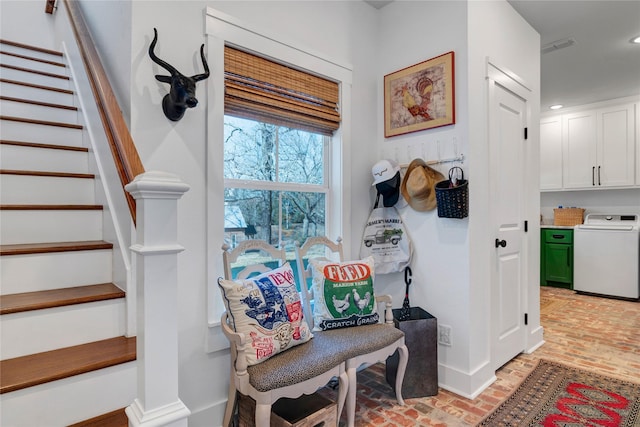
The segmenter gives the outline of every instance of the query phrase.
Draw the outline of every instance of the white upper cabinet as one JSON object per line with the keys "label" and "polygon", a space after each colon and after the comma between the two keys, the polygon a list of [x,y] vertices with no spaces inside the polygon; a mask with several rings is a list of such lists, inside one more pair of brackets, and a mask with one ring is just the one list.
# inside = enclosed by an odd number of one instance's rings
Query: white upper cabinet
{"label": "white upper cabinet", "polygon": [[544,191],[583,189],[622,188],[640,185],[640,140],[640,129],[636,129],[636,121],[640,126],[640,114],[637,110],[637,104],[629,103],[615,105],[607,104],[597,106],[592,104],[591,109],[579,110],[560,115],[541,118],[540,126],[540,189]]}
{"label": "white upper cabinet", "polygon": [[620,106],[602,109],[597,112],[597,147],[596,186],[629,186],[634,185],[635,167],[635,149],[634,104],[628,104]]}
{"label": "white upper cabinet", "polygon": [[635,120],[636,134],[635,138],[636,138],[636,180],[635,182],[636,186],[640,186],[640,103],[637,103],[634,105],[635,109],[635,115],[636,119]]}
{"label": "white upper cabinet", "polygon": [[596,113],[593,109],[592,111],[581,112],[564,115],[562,116],[563,126],[563,151],[564,157],[563,170],[564,188],[586,188],[595,186],[596,180],[597,147],[596,146],[597,137],[596,128]]}
{"label": "white upper cabinet", "polygon": [[563,185],[562,166],[563,153],[562,152],[562,119],[560,115],[553,117],[542,119],[540,123],[540,190],[549,190],[562,189]]}

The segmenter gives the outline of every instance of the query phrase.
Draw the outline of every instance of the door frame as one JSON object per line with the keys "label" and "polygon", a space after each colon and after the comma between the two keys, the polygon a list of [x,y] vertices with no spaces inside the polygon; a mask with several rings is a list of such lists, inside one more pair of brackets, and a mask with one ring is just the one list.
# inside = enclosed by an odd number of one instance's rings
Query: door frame
{"label": "door frame", "polygon": [[[496,148],[492,143],[495,139],[493,134],[494,128],[492,122],[495,118],[491,108],[496,102],[496,85],[497,85],[523,99],[525,104],[525,127],[532,127],[532,91],[527,83],[518,75],[505,67],[498,65],[487,57],[486,66],[488,126],[487,130],[489,155],[488,160],[489,171],[488,183],[491,188],[495,183],[496,177],[495,152]],[[530,284],[529,272],[532,267],[529,261],[530,239],[534,231],[532,226],[530,229],[522,235],[520,254],[522,264],[520,298],[519,302],[522,314],[526,313],[529,301],[528,291]],[[498,337],[497,324],[492,315],[497,311],[492,308],[490,322],[490,363],[493,369],[498,369],[502,363],[497,363],[495,351]],[[494,289],[497,279],[497,261],[498,255],[497,250],[492,250],[490,256],[490,282],[489,287],[490,307],[494,307],[498,301],[494,301]],[[523,192],[527,189],[531,174],[528,163],[525,158],[526,146],[522,147],[523,152],[522,171],[523,175],[522,180]],[[489,202],[491,238],[498,237],[497,216],[490,198]],[[528,325],[523,324],[522,341],[523,346],[522,351],[526,352],[528,343]],[[522,221],[526,220],[529,207],[526,197],[522,197],[521,211],[523,216]],[[539,163],[535,162],[536,168]]]}

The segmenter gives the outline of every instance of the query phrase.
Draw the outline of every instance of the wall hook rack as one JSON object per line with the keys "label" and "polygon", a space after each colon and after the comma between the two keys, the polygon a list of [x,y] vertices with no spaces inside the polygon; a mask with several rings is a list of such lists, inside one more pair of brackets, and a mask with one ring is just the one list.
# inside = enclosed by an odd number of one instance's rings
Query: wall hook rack
{"label": "wall hook rack", "polygon": [[[435,160],[430,160],[426,161],[426,165],[431,165],[447,163],[453,163],[457,162],[463,164],[464,162],[464,154],[461,154],[456,156],[448,158],[441,159]],[[409,165],[408,163],[403,163],[399,165],[399,166],[406,169]]]}

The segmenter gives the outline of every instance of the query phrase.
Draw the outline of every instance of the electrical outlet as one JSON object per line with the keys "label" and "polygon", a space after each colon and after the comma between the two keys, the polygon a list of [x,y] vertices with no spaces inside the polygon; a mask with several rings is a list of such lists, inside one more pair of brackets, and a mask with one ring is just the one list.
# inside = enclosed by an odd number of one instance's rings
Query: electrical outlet
{"label": "electrical outlet", "polygon": [[445,325],[438,325],[438,343],[445,346],[451,346],[452,344],[451,330],[451,326]]}

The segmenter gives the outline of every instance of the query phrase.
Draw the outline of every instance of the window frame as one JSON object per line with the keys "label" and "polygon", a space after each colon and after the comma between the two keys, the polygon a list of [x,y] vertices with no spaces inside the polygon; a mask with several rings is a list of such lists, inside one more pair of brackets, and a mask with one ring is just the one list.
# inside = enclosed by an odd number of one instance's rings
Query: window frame
{"label": "window frame", "polygon": [[[207,81],[206,168],[205,189],[207,246],[206,250],[207,310],[208,331],[205,346],[207,353],[228,347],[228,342],[220,330],[220,318],[224,308],[216,280],[224,275],[221,246],[224,242],[224,155],[224,45],[234,46],[324,77],[338,82],[340,89],[340,101],[341,125],[331,138],[327,148],[328,164],[326,169],[325,184],[328,188],[325,198],[326,220],[325,227],[327,236],[331,238],[341,237],[351,215],[351,186],[349,170],[351,162],[350,150],[351,120],[351,93],[353,66],[312,50],[271,31],[244,23],[236,18],[209,7],[205,11],[205,30],[207,37],[207,56],[209,64],[215,64]],[[343,248],[349,253],[349,241],[343,241]]]}

